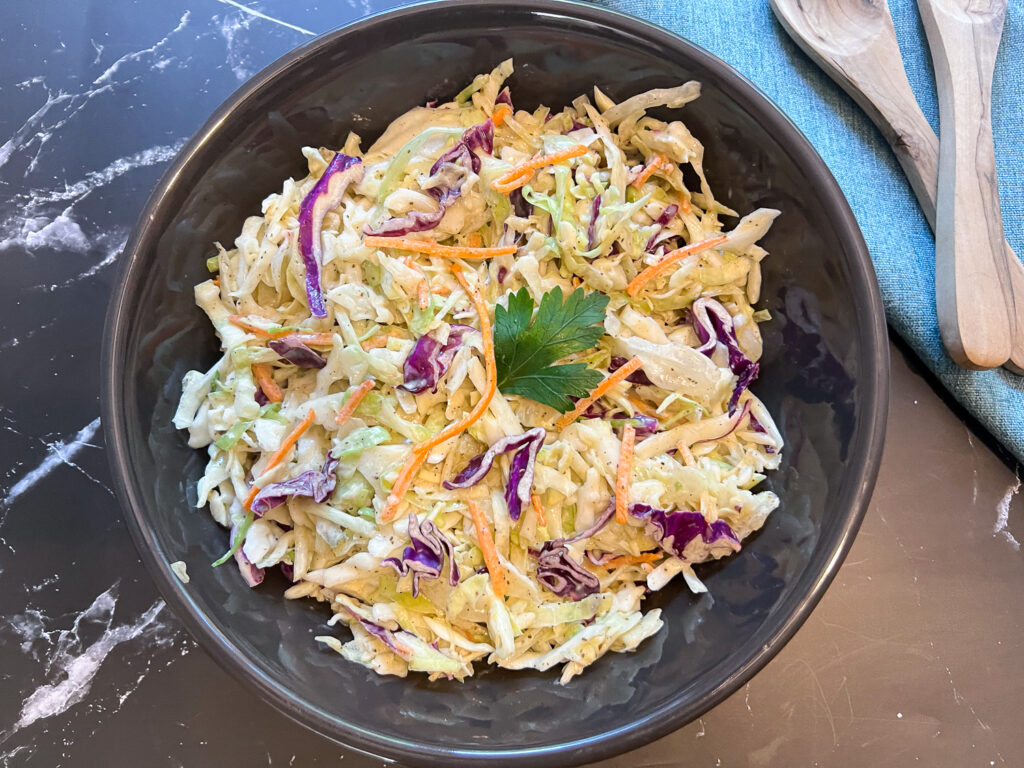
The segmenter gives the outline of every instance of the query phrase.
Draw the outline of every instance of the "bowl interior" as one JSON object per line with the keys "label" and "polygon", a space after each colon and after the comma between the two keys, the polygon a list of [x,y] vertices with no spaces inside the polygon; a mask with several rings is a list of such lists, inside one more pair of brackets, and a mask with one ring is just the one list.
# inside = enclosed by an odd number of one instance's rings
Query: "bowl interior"
{"label": "bowl interior", "polygon": [[[442,8],[415,8],[331,34],[279,62],[246,86],[185,150],[151,201],[123,258],[128,263],[111,311],[108,341],[107,422],[118,481],[131,512],[128,519],[161,587],[209,650],[259,686],[278,706],[326,734],[349,744],[415,762],[442,754],[511,751],[535,765],[553,760],[552,748],[576,741],[572,762],[626,749],[694,718],[756,671],[797,626],[823,589],[855,530],[878,465],[885,365],[878,299],[863,245],[837,187],[796,129],[718,60],[653,28],[583,6],[528,3],[513,8],[486,3],[462,3],[457,14]],[[718,198],[742,213],[764,205],[783,211],[766,240],[762,303],[774,317],[765,327],[765,356],[755,390],[774,413],[787,442],[782,465],[766,484],[781,497],[781,507],[739,556],[698,569],[711,594],[693,597],[680,582],[647,602],[664,610],[667,627],[633,654],[610,654],[565,687],[556,684],[557,673],[513,673],[484,669],[464,684],[380,677],[317,646],[311,637],[325,631],[326,608],[281,599],[282,582],[272,575],[259,590],[246,589],[234,568],[207,567],[226,547],[226,533],[194,505],[194,486],[205,461],[170,424],[184,371],[210,366],[217,354],[215,336],[193,301],[192,286],[205,278],[213,241],[232,242],[244,221],[287,176],[304,176],[303,145],[338,146],[352,129],[369,144],[396,115],[431,98],[451,98],[471,77],[510,56],[517,62],[510,89],[517,107],[560,106],[597,85],[617,101],[642,90],[700,79],[704,94],[681,115],[705,146],[707,174]],[[171,579],[165,564],[179,559],[188,563],[191,582],[186,588]]]}

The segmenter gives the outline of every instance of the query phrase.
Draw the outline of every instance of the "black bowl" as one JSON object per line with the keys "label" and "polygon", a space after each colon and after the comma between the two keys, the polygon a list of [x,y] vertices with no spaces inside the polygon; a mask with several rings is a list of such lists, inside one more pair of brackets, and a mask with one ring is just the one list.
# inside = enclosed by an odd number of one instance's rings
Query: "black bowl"
{"label": "black bowl", "polygon": [[[103,425],[126,522],[164,598],[210,654],[284,713],[339,743],[413,764],[569,765],[603,758],[660,737],[699,716],[748,680],[791,637],[823,594],[851,544],[869,499],[882,451],[887,400],[888,358],[883,312],[872,266],[854,217],[827,167],[795,126],[751,84],[711,54],[657,27],[586,5],[538,0],[517,3],[461,0],[415,6],[372,17],[318,38],[266,68],[223,104],[181,153],[155,189],[128,243],[108,314],[104,355]],[[772,311],[757,392],[775,415],[788,443],[782,466],[767,483],[781,498],[781,507],[739,555],[699,570],[711,593],[698,599],[676,584],[649,602],[663,608],[667,627],[632,654],[610,654],[563,688],[556,674],[483,670],[464,684],[380,677],[314,644],[328,613],[307,601],[285,602],[272,578],[259,589],[246,589],[234,569],[207,567],[225,548],[226,536],[204,511],[194,509],[194,486],[205,461],[170,424],[183,372],[212,364],[217,344],[204,316],[193,304],[192,285],[204,279],[213,241],[232,242],[242,223],[287,176],[303,175],[302,145],[338,146],[351,128],[371,141],[397,114],[434,97],[449,98],[471,78],[511,55],[517,60],[511,88],[517,106],[560,105],[597,84],[615,99],[696,78],[703,83],[703,96],[684,111],[687,123],[707,149],[706,166],[714,190],[741,213],[766,205],[783,211],[766,240],[763,305]],[[189,565],[191,583],[180,584],[167,565],[181,559]]]}

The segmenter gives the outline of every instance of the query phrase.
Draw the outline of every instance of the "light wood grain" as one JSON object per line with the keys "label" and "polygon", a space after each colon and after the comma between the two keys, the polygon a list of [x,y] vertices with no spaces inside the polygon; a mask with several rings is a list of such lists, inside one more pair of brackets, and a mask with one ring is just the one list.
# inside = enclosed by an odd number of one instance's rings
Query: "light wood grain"
{"label": "light wood grain", "polygon": [[992,76],[1006,9],[1006,0],[917,0],[931,51],[939,100],[940,123],[939,176],[936,205],[936,293],[940,332],[950,355],[962,366],[982,369],[1002,365],[1010,356],[1013,329],[1011,312],[1013,305],[1010,277],[1003,255],[1003,235],[991,124],[990,103]]}
{"label": "light wood grain", "polygon": [[[906,76],[891,17],[885,0],[771,0],[772,7],[782,26],[807,55],[843,88],[871,118],[890,144],[909,181],[929,224],[935,227],[939,150],[939,141],[920,109]],[[1024,267],[1005,240],[1002,253],[1013,285],[1011,295],[1015,297],[1011,354],[1006,366],[1018,374],[1024,369]]]}

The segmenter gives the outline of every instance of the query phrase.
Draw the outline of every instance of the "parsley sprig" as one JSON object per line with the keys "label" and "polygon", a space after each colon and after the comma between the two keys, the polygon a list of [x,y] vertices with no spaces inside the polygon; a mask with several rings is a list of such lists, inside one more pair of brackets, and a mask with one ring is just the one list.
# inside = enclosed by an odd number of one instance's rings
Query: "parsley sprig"
{"label": "parsley sprig", "polygon": [[536,314],[534,301],[527,287],[509,295],[507,310],[499,305],[495,311],[494,338],[499,390],[503,393],[521,395],[566,413],[574,406],[570,396],[583,397],[603,380],[602,374],[583,363],[553,364],[564,357],[594,347],[604,332],[603,324],[609,297],[599,292],[585,293],[580,287],[564,298],[561,288],[557,287],[542,296]]}

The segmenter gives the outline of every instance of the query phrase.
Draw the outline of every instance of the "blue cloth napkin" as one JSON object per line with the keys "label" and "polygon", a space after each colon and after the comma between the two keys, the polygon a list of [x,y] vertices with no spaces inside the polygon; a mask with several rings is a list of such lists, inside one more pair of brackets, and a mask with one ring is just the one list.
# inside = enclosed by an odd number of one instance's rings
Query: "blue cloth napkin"
{"label": "blue cloth napkin", "polygon": [[[596,0],[595,4],[643,18],[678,33],[720,57],[753,81],[790,116],[816,147],[841,186],[861,226],[875,266],[890,326],[902,336],[950,392],[1024,463],[1024,379],[1002,370],[974,372],[958,368],[944,351],[938,331],[934,293],[934,239],[906,179],[885,140],[858,106],[794,44],[773,16],[767,0]],[[1005,235],[1020,258],[1024,253],[1024,90],[1020,86],[1020,62],[1024,57],[1024,0],[1011,0],[993,80],[993,120]],[[908,76],[919,102],[934,129],[938,130],[938,109],[929,51],[914,0],[889,0]]]}

